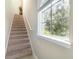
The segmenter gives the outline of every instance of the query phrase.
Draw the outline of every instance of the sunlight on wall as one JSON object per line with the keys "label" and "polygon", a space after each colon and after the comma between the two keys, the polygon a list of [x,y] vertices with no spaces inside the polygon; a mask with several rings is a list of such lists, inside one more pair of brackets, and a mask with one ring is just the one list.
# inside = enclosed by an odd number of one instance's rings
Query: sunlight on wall
{"label": "sunlight on wall", "polygon": [[[23,0],[23,8],[24,10],[22,11],[27,13],[29,8],[30,2],[30,0]],[[25,10],[27,11],[24,11]]]}

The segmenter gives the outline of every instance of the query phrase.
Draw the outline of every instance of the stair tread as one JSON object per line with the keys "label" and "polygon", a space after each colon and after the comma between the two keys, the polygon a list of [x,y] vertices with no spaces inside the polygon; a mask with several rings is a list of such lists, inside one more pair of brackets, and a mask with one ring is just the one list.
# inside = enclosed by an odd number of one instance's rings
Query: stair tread
{"label": "stair tread", "polygon": [[17,35],[12,35],[9,37],[13,37],[24,36],[29,36],[26,34],[15,34]]}
{"label": "stair tread", "polygon": [[7,45],[13,45],[25,43],[29,42],[29,40],[9,40],[10,43]]}
{"label": "stair tread", "polygon": [[26,31],[11,31],[11,33],[24,33],[28,31]]}
{"label": "stair tread", "polygon": [[18,33],[10,33],[10,35],[18,35],[23,34],[27,34],[27,32],[22,33],[24,32],[20,33],[22,32]]}
{"label": "stair tread", "polygon": [[12,28],[27,28],[24,26],[12,26]]}
{"label": "stair tread", "polygon": [[19,30],[21,29],[15,29],[10,31],[27,31],[25,29],[21,30],[23,29]]}
{"label": "stair tread", "polygon": [[26,37],[10,37],[10,39],[21,39],[28,38],[28,36]]}
{"label": "stair tread", "polygon": [[19,50],[19,49],[15,51],[8,52],[7,55],[8,56],[16,57],[21,56],[27,55],[32,53],[30,48],[28,49],[23,49]]}
{"label": "stair tread", "polygon": [[8,50],[6,51],[11,51],[15,50],[22,49],[26,47],[29,48],[27,47],[31,47],[30,43],[22,43],[22,44],[10,45],[8,45]]}
{"label": "stair tread", "polygon": [[28,38],[28,34],[27,36],[11,36],[10,39],[14,39],[23,38]]}
{"label": "stair tread", "polygon": [[32,55],[32,52],[28,52],[30,53],[22,53],[18,55],[6,56],[6,59],[18,59],[23,57]]}
{"label": "stair tread", "polygon": [[10,38],[9,40],[15,40],[13,41],[18,40],[30,40],[27,38],[12,38],[14,39]]}
{"label": "stair tread", "polygon": [[26,28],[13,28],[10,30],[26,30]]}
{"label": "stair tread", "polygon": [[26,29],[13,29],[10,31],[26,31]]}
{"label": "stair tread", "polygon": [[14,24],[11,26],[26,26],[21,24],[19,25],[14,25]]}

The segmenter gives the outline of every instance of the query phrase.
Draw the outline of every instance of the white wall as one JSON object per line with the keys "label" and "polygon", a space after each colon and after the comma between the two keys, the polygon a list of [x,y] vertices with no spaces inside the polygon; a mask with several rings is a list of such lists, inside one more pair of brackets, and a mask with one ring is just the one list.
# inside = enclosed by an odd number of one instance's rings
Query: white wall
{"label": "white wall", "polygon": [[5,25],[6,29],[5,30],[6,34],[5,37],[6,35],[5,40],[6,38],[5,43],[5,49],[7,49],[7,46],[9,38],[11,27],[14,16],[14,15],[19,13],[18,7],[20,6],[20,0],[5,0]]}
{"label": "white wall", "polygon": [[[72,48],[65,48],[57,45],[57,44],[51,43],[49,41],[46,41],[47,40],[41,39],[37,37],[36,33],[37,34],[37,0],[23,0],[24,3],[23,5],[24,6],[23,9],[25,10],[23,12],[24,12],[24,16],[26,16],[27,19],[28,19],[29,22],[29,21],[32,28],[32,31],[29,31],[31,37],[31,43],[32,43],[32,46],[37,57],[38,57],[38,59],[72,59]],[[28,25],[26,24],[26,26]],[[26,20],[25,21],[26,21]],[[27,22],[26,22],[27,23]]]}
{"label": "white wall", "polygon": [[5,30],[6,34],[5,33],[5,37],[6,35],[5,40],[6,38],[5,43],[5,50],[7,47],[7,45],[9,37],[10,30],[11,24],[13,18],[12,7],[11,0],[5,0],[5,28],[6,26]]}
{"label": "white wall", "polygon": [[15,14],[19,14],[19,8],[17,7],[21,6],[21,2],[20,1],[22,0],[12,0],[12,5],[13,11]]}

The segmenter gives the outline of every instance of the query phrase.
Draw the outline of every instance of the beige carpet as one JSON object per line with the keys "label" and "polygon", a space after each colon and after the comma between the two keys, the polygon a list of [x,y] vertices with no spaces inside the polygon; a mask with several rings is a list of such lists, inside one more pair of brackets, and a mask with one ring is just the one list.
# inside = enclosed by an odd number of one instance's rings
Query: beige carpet
{"label": "beige carpet", "polygon": [[12,26],[9,40],[8,45],[7,52],[5,58],[6,59],[33,59],[31,47],[27,33],[27,31],[25,27],[24,21],[23,20],[23,16],[21,15],[15,15],[14,18]]}

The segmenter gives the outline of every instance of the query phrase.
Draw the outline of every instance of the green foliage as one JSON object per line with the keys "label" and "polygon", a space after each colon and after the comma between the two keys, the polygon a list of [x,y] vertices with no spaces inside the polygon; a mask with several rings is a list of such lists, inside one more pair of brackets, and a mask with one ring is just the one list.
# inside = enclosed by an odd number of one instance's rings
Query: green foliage
{"label": "green foliage", "polygon": [[[46,21],[45,21],[45,30],[51,33],[52,35],[66,36],[68,32],[68,11],[63,7],[60,9],[57,8],[55,13],[52,13],[52,20],[51,21],[49,17],[51,17],[50,13],[49,14],[45,14],[45,19]],[[50,16],[48,17],[48,16]]]}
{"label": "green foliage", "polygon": [[51,20],[51,17],[50,12],[46,12],[44,13],[44,17],[45,23],[44,21],[45,25],[45,29],[46,31],[50,31],[50,27],[51,23],[50,24]]}

